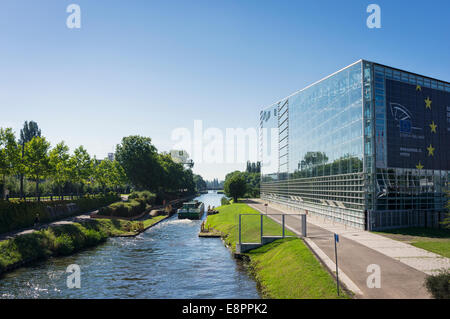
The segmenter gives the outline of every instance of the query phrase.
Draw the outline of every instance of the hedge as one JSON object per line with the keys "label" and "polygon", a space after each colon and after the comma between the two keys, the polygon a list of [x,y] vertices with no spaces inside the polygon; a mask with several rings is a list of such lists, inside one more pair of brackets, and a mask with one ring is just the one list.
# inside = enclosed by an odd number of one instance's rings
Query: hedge
{"label": "hedge", "polygon": [[141,192],[134,192],[129,196],[127,201],[120,202],[112,204],[106,207],[102,207],[99,211],[99,215],[105,216],[118,217],[124,217],[128,218],[137,216],[141,214],[152,205],[155,203],[156,195],[148,191],[143,191]]}
{"label": "hedge", "polygon": [[425,285],[428,291],[432,294],[434,298],[439,299],[450,299],[450,270],[448,269],[446,270],[441,270],[438,274],[434,275],[430,275],[426,277]]}
{"label": "hedge", "polygon": [[[28,202],[19,200],[9,201],[0,201],[0,233],[3,233],[18,230],[23,228],[32,227],[34,223],[37,214],[39,214],[40,222],[45,223],[51,222],[62,218],[89,212],[117,201],[121,198],[116,194],[111,193],[104,195],[96,195],[93,197],[84,197],[79,199],[62,201],[40,202]],[[61,213],[56,216],[53,215],[47,207],[51,207]],[[70,210],[66,204],[75,204],[75,210]]]}

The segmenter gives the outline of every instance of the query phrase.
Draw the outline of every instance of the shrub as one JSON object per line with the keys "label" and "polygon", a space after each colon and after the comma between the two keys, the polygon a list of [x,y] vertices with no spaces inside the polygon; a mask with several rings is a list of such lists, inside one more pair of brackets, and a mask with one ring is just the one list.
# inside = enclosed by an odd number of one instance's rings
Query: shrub
{"label": "shrub", "polygon": [[73,242],[71,236],[70,236],[66,234],[61,234],[60,236],[56,237],[55,241],[55,245],[56,253],[59,255],[68,255],[72,253],[75,249],[74,243]]}
{"label": "shrub", "polygon": [[156,198],[156,194],[152,193],[149,191],[135,191],[127,198],[136,200],[140,201],[144,201],[146,204],[153,205],[155,202]]}
{"label": "shrub", "polygon": [[107,239],[107,235],[105,233],[97,231],[93,229],[86,229],[88,230],[84,231],[85,239],[85,245],[89,247],[94,246],[101,242],[105,241]]}
{"label": "shrub", "polygon": [[99,210],[99,214],[104,216],[119,217],[133,217],[138,215],[145,211],[146,205],[144,201],[140,201],[132,199],[128,201],[122,202],[118,202],[102,208]]}
{"label": "shrub", "polygon": [[102,207],[99,211],[99,215],[115,217],[124,217],[128,218],[130,217],[134,217],[142,213],[152,205],[155,201],[156,195],[148,191],[142,191],[138,192],[134,192],[129,196],[127,201],[125,201],[114,203],[106,207]]}
{"label": "shrub", "polygon": [[434,298],[439,299],[450,299],[450,269],[440,271],[437,275],[430,275],[426,277],[425,285],[428,291],[432,294]]}
{"label": "shrub", "polygon": [[[110,193],[106,195],[87,196],[76,200],[37,202],[27,202],[22,200],[4,201],[0,201],[0,233],[3,233],[29,227],[33,226],[36,214],[39,214],[40,222],[45,223],[71,216],[92,211],[100,207],[108,205],[121,199],[116,194]],[[66,205],[71,203],[76,204],[76,209],[72,211],[67,210]],[[63,213],[56,215],[51,215],[47,208],[58,210]]]}
{"label": "shrub", "polygon": [[222,207],[224,205],[230,205],[230,201],[225,197],[222,197],[221,199],[221,203]]}

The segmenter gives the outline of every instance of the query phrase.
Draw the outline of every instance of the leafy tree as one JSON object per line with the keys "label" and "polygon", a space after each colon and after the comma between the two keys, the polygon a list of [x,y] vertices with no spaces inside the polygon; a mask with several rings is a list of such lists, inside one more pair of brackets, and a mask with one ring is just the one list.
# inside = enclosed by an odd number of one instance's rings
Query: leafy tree
{"label": "leafy tree", "polygon": [[112,184],[112,180],[114,177],[114,166],[112,161],[108,159],[102,160],[98,160],[94,159],[94,163],[93,172],[94,180],[99,183],[103,192],[106,193],[107,187],[110,187]]}
{"label": "leafy tree", "polygon": [[159,155],[158,160],[161,167],[161,180],[160,191],[170,191],[174,192],[178,191],[183,188],[182,180],[183,180],[184,169],[183,164],[174,162],[172,159],[171,155],[163,153]]}
{"label": "leafy tree", "polygon": [[198,191],[202,191],[207,189],[207,185],[202,176],[194,174],[193,178],[196,186],[196,190]]}
{"label": "leafy tree", "polygon": [[37,123],[33,121],[27,122],[26,120],[23,127],[20,132],[20,138],[19,143],[22,149],[21,156],[21,163],[18,163],[16,170],[18,171],[20,179],[20,197],[23,198],[24,192],[24,176],[26,172],[26,168],[23,162],[25,154],[25,147],[26,143],[30,142],[34,137],[41,137],[41,131],[39,128]]}
{"label": "leafy tree", "polygon": [[113,173],[111,177],[111,186],[114,188],[125,187],[128,182],[128,181],[127,177],[123,168],[118,161],[114,160],[112,170],[113,168]]}
{"label": "leafy tree", "polygon": [[70,178],[70,161],[69,148],[64,142],[60,142],[50,151],[50,155],[51,176],[53,181],[59,192],[59,195],[62,196],[62,188],[65,184]]}
{"label": "leafy tree", "polygon": [[226,178],[224,186],[224,190],[226,195],[233,198],[235,203],[236,201],[237,203],[238,198],[244,196],[247,190],[247,185],[244,174],[243,174],[239,172],[237,173],[232,174],[227,178]]}
{"label": "leafy tree", "polygon": [[38,201],[40,200],[39,189],[39,184],[41,180],[46,178],[51,171],[50,160],[48,154],[50,147],[50,143],[46,141],[46,139],[42,137],[34,137],[32,140],[25,144],[24,155],[24,162],[26,166],[26,175],[28,178],[36,183],[36,194]]}
{"label": "leafy tree", "polygon": [[81,193],[80,192],[80,188],[82,188],[84,184],[88,183],[92,174],[93,162],[88,152],[83,146],[79,146],[78,148],[74,150],[74,154],[70,157],[69,162],[69,167],[70,171],[69,175],[71,180],[77,185],[77,194]]}
{"label": "leafy tree", "polygon": [[4,129],[0,128],[0,174],[2,175],[3,185],[3,200],[6,196],[6,177],[13,174],[15,170],[16,165],[18,164],[20,155],[15,138],[15,136],[11,128]]}
{"label": "leafy tree", "polygon": [[147,189],[156,192],[161,184],[162,169],[160,163],[156,147],[151,142],[151,138],[134,135],[122,138],[122,143],[116,146],[116,158],[117,160],[123,168],[128,179],[137,189]]}

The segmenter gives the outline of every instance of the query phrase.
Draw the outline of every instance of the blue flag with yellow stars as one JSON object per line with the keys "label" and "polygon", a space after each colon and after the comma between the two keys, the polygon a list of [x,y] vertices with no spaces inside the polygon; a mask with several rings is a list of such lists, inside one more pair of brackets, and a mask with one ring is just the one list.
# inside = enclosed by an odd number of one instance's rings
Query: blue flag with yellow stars
{"label": "blue flag with yellow stars", "polygon": [[386,79],[387,157],[387,167],[444,170],[450,170],[450,92],[415,84],[410,84],[394,80]]}

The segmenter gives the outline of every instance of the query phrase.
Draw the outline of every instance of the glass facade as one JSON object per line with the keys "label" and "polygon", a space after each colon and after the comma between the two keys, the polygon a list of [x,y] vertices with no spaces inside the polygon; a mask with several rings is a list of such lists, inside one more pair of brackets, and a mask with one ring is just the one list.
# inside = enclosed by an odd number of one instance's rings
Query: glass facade
{"label": "glass facade", "polygon": [[[406,167],[390,168],[392,147],[390,141],[393,130],[390,123],[392,96],[403,96],[396,86],[392,92],[389,76],[394,77],[394,70],[369,62],[361,60],[278,102],[261,111],[260,126],[260,153],[262,164],[261,197],[265,199],[329,218],[360,228],[381,228],[407,225],[407,219],[418,223],[427,223],[427,215],[423,218],[418,210],[443,211],[444,194],[447,184],[448,171],[428,171],[415,168],[408,171]],[[442,151],[433,163],[448,163],[450,148],[444,138],[449,128],[438,138],[431,136]],[[448,83],[434,81],[434,87],[443,91],[439,93],[424,90],[424,94],[431,95],[435,103],[447,104]],[[404,81],[415,88],[420,83],[425,83],[426,79],[399,71],[399,81]],[[399,125],[406,131],[411,125],[404,121]],[[396,139],[396,147],[403,149],[414,149],[411,145],[403,148]],[[436,123],[441,126],[448,125],[440,121],[436,112]],[[422,163],[431,163],[429,159],[423,158]],[[386,186],[398,182],[394,188]],[[393,211],[399,213],[391,218]],[[387,210],[389,214],[378,213]],[[433,82],[429,80],[430,90]],[[409,212],[402,215],[401,210]],[[423,97],[417,96],[417,102]]]}

